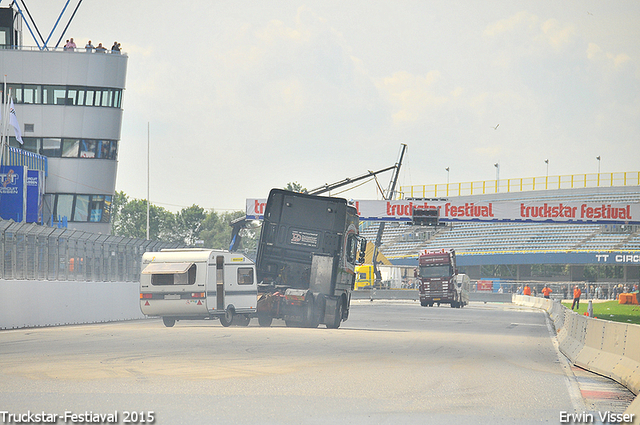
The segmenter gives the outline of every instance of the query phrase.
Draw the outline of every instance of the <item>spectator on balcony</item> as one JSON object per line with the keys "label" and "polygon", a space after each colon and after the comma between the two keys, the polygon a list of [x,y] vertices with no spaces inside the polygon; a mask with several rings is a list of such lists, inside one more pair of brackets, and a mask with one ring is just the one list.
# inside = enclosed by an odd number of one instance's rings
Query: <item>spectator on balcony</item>
{"label": "spectator on balcony", "polygon": [[86,51],[86,52],[92,53],[94,49],[94,45],[93,47],[91,40],[89,40],[85,47]]}
{"label": "spectator on balcony", "polygon": [[64,50],[69,51],[74,51],[76,47],[76,45],[72,37],[67,42],[64,47]]}
{"label": "spectator on balcony", "polygon": [[95,49],[97,54],[98,53],[105,53],[107,49],[101,44],[103,43],[99,43],[97,47]]}

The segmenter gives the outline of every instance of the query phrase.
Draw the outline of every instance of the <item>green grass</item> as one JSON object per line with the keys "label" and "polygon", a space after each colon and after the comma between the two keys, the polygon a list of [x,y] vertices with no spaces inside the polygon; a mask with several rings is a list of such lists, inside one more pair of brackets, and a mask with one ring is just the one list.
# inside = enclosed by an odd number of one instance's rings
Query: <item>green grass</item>
{"label": "green grass", "polygon": [[[619,304],[615,299],[611,301],[599,302],[593,302],[593,309],[594,317],[605,320],[626,323],[640,324],[640,305]],[[588,305],[588,300],[580,300],[580,309],[573,310],[581,314],[587,313]],[[572,302],[563,302],[562,304],[568,308],[571,309]]]}

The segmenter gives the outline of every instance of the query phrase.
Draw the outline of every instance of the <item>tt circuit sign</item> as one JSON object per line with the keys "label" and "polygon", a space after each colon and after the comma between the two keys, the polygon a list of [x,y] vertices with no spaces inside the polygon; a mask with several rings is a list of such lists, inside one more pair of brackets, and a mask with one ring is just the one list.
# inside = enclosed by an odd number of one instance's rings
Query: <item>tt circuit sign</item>
{"label": "tt circuit sign", "polygon": [[[411,221],[413,209],[438,209],[440,222],[484,221],[489,222],[553,222],[576,223],[605,224],[640,224],[640,203],[615,203],[607,204],[588,202],[522,202],[504,201],[480,203],[457,201],[409,201],[363,200],[352,202],[359,212],[360,220],[379,221]],[[262,219],[266,199],[246,199],[246,214],[248,219]]]}

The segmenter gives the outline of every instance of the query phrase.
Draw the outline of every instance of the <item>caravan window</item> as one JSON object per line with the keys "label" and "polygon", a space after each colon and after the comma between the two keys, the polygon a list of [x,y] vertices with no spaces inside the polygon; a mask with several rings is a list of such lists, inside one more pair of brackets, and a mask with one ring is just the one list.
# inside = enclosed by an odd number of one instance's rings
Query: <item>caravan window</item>
{"label": "caravan window", "polygon": [[[177,273],[167,273],[171,271],[171,266],[180,267],[185,263],[166,264],[156,263],[151,263],[143,272],[143,274],[151,273],[151,281],[152,285],[193,285],[196,280],[196,264],[191,264],[189,268],[184,271],[175,270]],[[148,267],[152,265],[155,266],[158,264],[166,270],[158,270],[154,273],[153,267]]]}
{"label": "caravan window", "polygon": [[249,267],[244,267],[246,268],[238,268],[237,276],[237,280],[239,285],[251,285],[254,283],[253,274],[253,268]]}

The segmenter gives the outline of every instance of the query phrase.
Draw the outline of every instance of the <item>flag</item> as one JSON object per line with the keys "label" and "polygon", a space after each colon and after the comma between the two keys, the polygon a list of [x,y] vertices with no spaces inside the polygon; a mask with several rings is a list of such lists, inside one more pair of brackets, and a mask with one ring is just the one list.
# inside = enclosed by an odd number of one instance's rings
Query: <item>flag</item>
{"label": "flag", "polygon": [[16,114],[14,106],[13,100],[11,97],[10,104],[10,123],[14,128],[15,137],[20,144],[23,144],[23,142],[21,134],[20,127]]}

